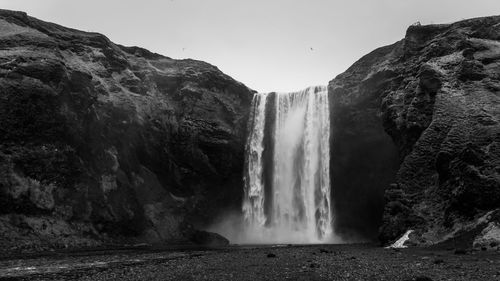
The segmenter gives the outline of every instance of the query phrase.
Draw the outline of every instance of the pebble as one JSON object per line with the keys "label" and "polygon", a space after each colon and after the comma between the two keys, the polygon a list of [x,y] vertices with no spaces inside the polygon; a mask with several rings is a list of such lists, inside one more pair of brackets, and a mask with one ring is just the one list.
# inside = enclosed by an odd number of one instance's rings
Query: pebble
{"label": "pebble", "polygon": [[444,260],[442,259],[435,259],[433,263],[437,265],[440,264],[444,263]]}
{"label": "pebble", "polygon": [[320,265],[316,263],[312,263],[308,266],[311,268],[319,268],[320,266]]}

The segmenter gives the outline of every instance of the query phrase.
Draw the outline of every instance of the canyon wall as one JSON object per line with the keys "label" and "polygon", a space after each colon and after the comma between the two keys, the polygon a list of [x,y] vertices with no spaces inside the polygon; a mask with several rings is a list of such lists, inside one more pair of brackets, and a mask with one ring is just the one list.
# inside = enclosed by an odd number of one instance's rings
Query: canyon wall
{"label": "canyon wall", "polygon": [[22,249],[90,246],[117,241],[121,243],[185,241],[193,232],[193,226],[202,228],[225,209],[240,209],[247,120],[253,91],[208,63],[192,60],[176,60],[136,47],[125,47],[113,43],[101,34],[84,32],[41,21],[20,12],[0,10],[0,244],[7,249]]}
{"label": "canyon wall", "polygon": [[[99,246],[104,243],[181,242],[196,236],[194,228],[203,228],[226,210],[240,210],[243,190],[242,178],[247,124],[253,91],[208,63],[192,60],[176,60],[136,47],[125,47],[113,43],[101,34],[84,32],[41,21],[20,12],[0,10],[0,243],[8,250]],[[347,241],[372,240],[391,242],[409,229],[415,230],[410,236],[412,243],[419,245],[444,244],[452,237],[469,242],[486,229],[498,228],[500,215],[500,17],[486,17],[444,25],[410,26],[403,40],[371,52],[330,82],[328,87],[331,125],[331,145],[330,168],[335,232]],[[263,180],[270,181],[267,170]]]}
{"label": "canyon wall", "polygon": [[409,27],[404,39],[392,45],[380,48],[365,56],[329,83],[329,91],[332,110],[332,182],[337,219],[341,232],[350,229],[367,237],[373,235],[379,222],[379,239],[384,243],[394,240],[410,228],[416,231],[410,236],[412,243],[423,245],[444,243],[453,236],[469,242],[486,227],[498,227],[500,197],[500,17],[487,17],[461,21],[457,23]]}

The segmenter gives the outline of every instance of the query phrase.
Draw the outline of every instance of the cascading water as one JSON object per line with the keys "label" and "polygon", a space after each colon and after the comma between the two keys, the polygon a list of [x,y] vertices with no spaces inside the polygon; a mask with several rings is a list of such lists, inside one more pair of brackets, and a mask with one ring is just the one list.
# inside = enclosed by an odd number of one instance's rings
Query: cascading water
{"label": "cascading water", "polygon": [[285,93],[255,94],[252,104],[252,111],[249,123],[249,134],[246,150],[246,162],[243,208],[246,242],[253,243],[318,243],[330,240],[332,233],[332,218],[330,194],[329,158],[330,126],[328,99],[326,87],[320,86],[308,88],[300,92]]}

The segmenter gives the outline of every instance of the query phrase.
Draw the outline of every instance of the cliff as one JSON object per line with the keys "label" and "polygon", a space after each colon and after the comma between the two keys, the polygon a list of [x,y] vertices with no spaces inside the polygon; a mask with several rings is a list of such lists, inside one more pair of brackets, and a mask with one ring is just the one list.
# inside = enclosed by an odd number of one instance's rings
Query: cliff
{"label": "cliff", "polygon": [[125,47],[113,43],[101,34],[84,32],[41,21],[20,12],[0,10],[0,244],[6,249],[12,250],[91,246],[117,242],[123,243],[184,241],[192,235],[194,227],[203,227],[222,210],[240,207],[245,136],[252,91],[208,63],[192,60],[176,60],[136,47]]}
{"label": "cliff", "polygon": [[[453,237],[470,245],[486,227],[498,228],[500,199],[500,17],[486,17],[461,21],[453,24],[418,26],[409,26],[404,39],[392,45],[380,48],[365,56],[329,83],[329,91],[332,107],[332,142],[333,148],[332,159],[332,181],[338,209],[349,210],[350,216],[341,213],[336,223],[359,232],[361,227],[348,219],[369,223],[370,213],[376,219],[382,217],[379,238],[384,243],[391,242],[409,229],[416,230],[409,238],[416,245],[431,245],[445,243]],[[350,204],[372,206],[368,211],[354,212]],[[374,235],[376,228],[374,224],[366,233]],[[372,197],[365,197],[366,190],[372,193]]]}
{"label": "cliff", "polygon": [[[246,129],[253,92],[208,63],[192,60],[176,60],[136,47],[125,47],[113,43],[101,34],[84,32],[41,21],[20,12],[0,10],[0,243],[7,251],[44,250],[51,248],[100,246],[107,243],[168,243],[219,239],[193,229],[204,227],[225,210],[240,210]],[[410,242],[416,245],[449,245],[449,241],[491,246],[488,234],[500,232],[500,17],[486,17],[444,25],[410,26],[403,40],[371,52],[329,83],[331,128],[331,177],[335,231],[348,241],[380,239],[384,244],[393,241],[411,228]]]}

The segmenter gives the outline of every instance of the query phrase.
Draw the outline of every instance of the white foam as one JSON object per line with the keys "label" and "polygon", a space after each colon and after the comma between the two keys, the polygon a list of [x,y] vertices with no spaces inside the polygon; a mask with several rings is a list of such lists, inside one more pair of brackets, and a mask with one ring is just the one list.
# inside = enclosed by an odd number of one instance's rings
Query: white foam
{"label": "white foam", "polygon": [[406,248],[408,247],[404,245],[406,241],[410,240],[409,239],[409,235],[414,231],[412,230],[408,230],[407,232],[391,245],[386,247],[387,248]]}

